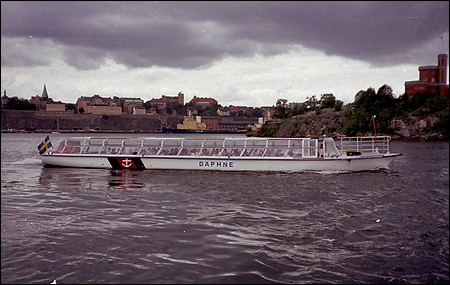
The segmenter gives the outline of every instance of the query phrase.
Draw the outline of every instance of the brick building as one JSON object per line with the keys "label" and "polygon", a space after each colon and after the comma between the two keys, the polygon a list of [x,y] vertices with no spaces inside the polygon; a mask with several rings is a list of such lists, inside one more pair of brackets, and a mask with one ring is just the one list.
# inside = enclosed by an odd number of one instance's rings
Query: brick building
{"label": "brick building", "polygon": [[46,111],[55,112],[65,112],[65,104],[60,102],[48,102],[46,105]]}
{"label": "brick building", "polygon": [[112,102],[111,98],[104,98],[98,95],[91,96],[93,97],[82,96],[77,100],[77,104],[76,104],[78,109],[83,108],[87,114],[87,112],[88,108],[86,107],[91,106],[111,106]]}
{"label": "brick building", "polygon": [[143,107],[143,105],[144,103],[142,99],[138,98],[123,98],[122,109],[124,113],[133,114],[134,112],[134,108],[139,107]]}
{"label": "brick building", "polygon": [[159,99],[152,98],[152,99],[146,102],[146,103],[150,103],[152,105],[156,105],[158,110],[159,109],[162,110],[166,108],[166,106],[170,104],[171,103],[176,102],[180,104],[180,105],[184,105],[184,93],[180,92],[179,92],[177,96],[173,96],[161,95],[163,96]]}
{"label": "brick building", "polygon": [[418,92],[424,92],[436,94],[441,94],[447,97],[449,96],[449,86],[447,83],[447,61],[448,57],[447,54],[438,54],[438,66],[421,66],[418,68],[419,72],[419,80],[413,81],[405,81],[405,92],[408,96],[412,96]]}
{"label": "brick building", "polygon": [[190,103],[193,103],[193,105],[198,105],[204,107],[210,106],[212,105],[216,105],[218,104],[217,100],[216,100],[212,98],[206,98],[198,97],[194,96],[193,99],[191,99]]}

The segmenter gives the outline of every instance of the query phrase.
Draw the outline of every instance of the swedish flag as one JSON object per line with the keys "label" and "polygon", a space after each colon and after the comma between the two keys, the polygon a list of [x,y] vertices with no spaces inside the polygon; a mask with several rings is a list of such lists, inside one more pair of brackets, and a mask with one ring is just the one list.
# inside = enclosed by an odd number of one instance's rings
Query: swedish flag
{"label": "swedish flag", "polygon": [[52,147],[52,145],[49,137],[48,135],[40,145],[39,143],[38,150],[39,150],[39,154],[41,154],[45,153],[45,152],[48,148]]}

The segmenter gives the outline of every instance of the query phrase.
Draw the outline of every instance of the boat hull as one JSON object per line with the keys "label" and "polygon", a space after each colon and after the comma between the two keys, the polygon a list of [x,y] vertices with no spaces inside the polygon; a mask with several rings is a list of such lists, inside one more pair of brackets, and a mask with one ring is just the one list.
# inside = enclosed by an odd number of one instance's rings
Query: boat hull
{"label": "boat hull", "polygon": [[116,156],[86,155],[84,156],[76,155],[46,154],[41,156],[43,163],[47,165],[66,167],[98,168],[117,169],[132,169],[141,170],[146,169],[189,170],[224,171],[276,171],[291,172],[314,171],[334,171],[338,172],[353,171],[361,171],[374,170],[388,168],[389,163],[399,154],[389,154],[377,156],[358,156],[342,158],[331,158],[327,159],[319,158],[304,159],[284,158],[274,158],[210,157],[197,157],[149,156]]}

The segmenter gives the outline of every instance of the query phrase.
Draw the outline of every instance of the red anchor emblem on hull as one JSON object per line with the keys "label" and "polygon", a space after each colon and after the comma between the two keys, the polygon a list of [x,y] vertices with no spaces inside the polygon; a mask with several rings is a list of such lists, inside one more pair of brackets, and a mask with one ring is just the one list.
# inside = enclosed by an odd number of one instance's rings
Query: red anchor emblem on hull
{"label": "red anchor emblem on hull", "polygon": [[125,159],[123,159],[121,165],[125,167],[125,168],[129,168],[133,163],[131,162],[133,161],[127,158]]}
{"label": "red anchor emblem on hull", "polygon": [[141,170],[146,169],[143,163],[140,158],[136,157],[132,158],[126,157],[107,157],[108,161],[113,169],[126,169]]}
{"label": "red anchor emblem on hull", "polygon": [[118,161],[122,168],[130,169],[134,169],[138,168],[136,166],[131,159],[127,158],[117,158]]}

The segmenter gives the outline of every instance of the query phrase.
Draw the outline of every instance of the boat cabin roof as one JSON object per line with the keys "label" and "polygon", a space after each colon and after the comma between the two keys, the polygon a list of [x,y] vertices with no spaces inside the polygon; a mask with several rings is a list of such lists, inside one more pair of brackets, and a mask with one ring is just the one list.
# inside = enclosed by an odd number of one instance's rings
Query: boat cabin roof
{"label": "boat cabin roof", "polygon": [[74,137],[62,141],[56,147],[56,153],[71,154],[107,154],[130,155],[201,155],[224,156],[265,156],[316,157],[320,151],[319,146],[322,142],[327,142],[326,148],[336,155],[340,154],[331,138],[327,139],[293,138],[166,138],[162,137],[146,138],[106,138]]}

